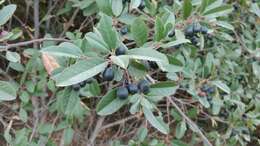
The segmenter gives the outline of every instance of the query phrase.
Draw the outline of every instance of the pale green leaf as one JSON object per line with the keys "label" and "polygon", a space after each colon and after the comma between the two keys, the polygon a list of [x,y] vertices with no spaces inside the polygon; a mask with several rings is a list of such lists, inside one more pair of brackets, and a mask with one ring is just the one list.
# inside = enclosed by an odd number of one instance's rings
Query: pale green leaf
{"label": "pale green leaf", "polygon": [[17,89],[12,85],[8,82],[4,81],[0,81],[0,102],[1,100],[6,101],[10,101],[16,99],[16,93]]}
{"label": "pale green leaf", "polygon": [[166,128],[166,124],[162,124],[162,120],[161,122],[157,117],[155,117],[151,110],[145,107],[143,107],[143,110],[145,117],[151,125],[164,134],[168,134],[169,132],[169,130],[167,126]]}
{"label": "pale green leaf", "polygon": [[0,26],[6,23],[11,17],[14,13],[17,7],[16,5],[12,4],[5,6],[0,10]]}
{"label": "pale green leaf", "polygon": [[85,60],[80,61],[72,65],[61,72],[54,76],[53,77],[53,78],[56,82],[57,86],[67,86],[79,83],[92,77],[103,71],[106,67],[108,63],[103,60],[101,60],[96,58],[87,61]]}

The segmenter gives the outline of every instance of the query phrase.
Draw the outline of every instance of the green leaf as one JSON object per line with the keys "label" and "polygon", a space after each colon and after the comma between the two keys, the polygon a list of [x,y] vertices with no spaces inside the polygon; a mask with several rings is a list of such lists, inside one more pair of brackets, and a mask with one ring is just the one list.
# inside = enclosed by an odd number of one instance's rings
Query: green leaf
{"label": "green leaf", "polygon": [[140,18],[137,18],[133,23],[131,26],[131,32],[134,39],[138,46],[142,46],[147,40],[148,34],[148,28],[144,21]]}
{"label": "green leaf", "polygon": [[41,134],[47,134],[51,133],[54,129],[54,125],[50,123],[41,123],[40,125],[39,123],[38,132]]}
{"label": "green leaf", "polygon": [[82,52],[80,48],[73,44],[72,43],[64,42],[57,46],[49,46],[45,48],[44,48],[40,51],[43,53],[45,53],[56,56],[64,57],[79,58],[81,55],[82,57]]}
{"label": "green leaf", "polygon": [[164,28],[162,21],[160,18],[161,17],[156,17],[155,26],[155,41],[159,41],[164,38],[165,35]]}
{"label": "green leaf", "polygon": [[111,50],[116,48],[118,44],[118,40],[119,40],[117,35],[117,31],[112,27],[112,18],[104,14],[101,14],[101,19],[98,25],[98,27],[97,27],[101,34],[104,40],[109,47],[110,49]]}
{"label": "green leaf", "polygon": [[99,115],[103,116],[112,114],[117,111],[124,105],[129,101],[127,100],[122,100],[116,97],[116,90],[114,90],[116,89],[112,90],[103,97],[102,98],[98,104],[96,109],[98,114]]}
{"label": "green leaf", "polygon": [[111,52],[109,51],[110,49],[108,45],[106,43],[102,37],[100,33],[97,29],[94,28],[95,32],[96,33],[91,32],[87,33],[85,37],[88,43],[93,50],[97,52],[96,50],[100,51],[101,52],[107,53]]}
{"label": "green leaf", "polygon": [[6,54],[6,58],[7,60],[15,63],[20,62],[21,57],[20,56],[18,53],[14,52],[7,51]]}
{"label": "green leaf", "polygon": [[164,134],[168,134],[169,132],[169,127],[167,127],[167,125],[160,120],[159,121],[159,117],[155,117],[151,110],[145,107],[143,107],[143,111],[146,119],[148,120],[151,125]]}
{"label": "green leaf", "polygon": [[69,145],[72,141],[73,140],[74,130],[70,128],[66,128],[63,133],[63,137],[64,143],[65,145]]}
{"label": "green leaf", "polygon": [[157,102],[163,98],[163,97],[168,96],[175,94],[175,93],[178,88],[175,83],[171,82],[159,82],[161,83],[154,84],[150,86],[151,88],[150,87],[149,97],[147,97],[155,102]]}
{"label": "green leaf", "polygon": [[222,16],[227,16],[227,14],[231,13],[233,9],[230,5],[224,5],[219,7],[218,7],[205,12],[204,11],[204,16],[210,18],[214,18]]}
{"label": "green leaf", "polygon": [[145,139],[148,133],[148,129],[144,127],[140,127],[142,128],[138,129],[137,136],[139,142],[143,142]]}
{"label": "green leaf", "polygon": [[122,0],[112,0],[112,10],[115,16],[119,16],[121,13],[123,9],[123,5]]}
{"label": "green leaf", "polygon": [[212,53],[208,53],[206,57],[205,65],[206,65],[209,70],[211,70],[213,65],[214,65],[214,57]]}
{"label": "green leaf", "polygon": [[[79,102],[81,102],[79,96],[78,98],[78,93],[75,92],[75,91],[71,91],[73,92],[70,92],[70,95],[68,101],[66,101],[67,103],[65,110],[65,113],[64,114],[68,117],[72,118],[74,117],[79,118],[83,116],[86,112],[86,110],[84,110],[84,109],[81,103]],[[89,110],[88,107],[86,108],[84,108],[88,110],[87,111]]]}
{"label": "green leaf", "polygon": [[217,23],[217,25],[222,27],[233,31],[234,29],[234,28],[230,23],[223,21],[217,21],[216,25]]}
{"label": "green leaf", "polygon": [[143,60],[147,60],[151,61],[160,62],[166,64],[168,64],[168,60],[166,56],[163,54],[159,52],[152,48],[138,48],[134,49],[128,50],[127,54],[130,58]]}
{"label": "green leaf", "polygon": [[192,11],[192,5],[191,0],[184,0],[183,7],[183,18],[186,19],[189,17]]}
{"label": "green leaf", "polygon": [[111,0],[96,0],[97,5],[100,11],[104,12],[106,14],[112,16],[110,15],[114,15],[113,14],[111,6]]}
{"label": "green leaf", "polygon": [[229,93],[231,92],[229,87],[224,83],[221,81],[213,81],[212,83],[223,91],[227,93],[227,94],[231,94]]}
{"label": "green leaf", "polygon": [[175,134],[176,138],[181,139],[184,135],[187,129],[186,124],[187,123],[183,120],[184,121],[180,122],[177,124]]}
{"label": "green leaf", "polygon": [[14,13],[17,7],[16,5],[12,4],[5,6],[0,10],[0,26],[6,23],[11,17]]}
{"label": "green leaf", "polygon": [[22,108],[20,108],[19,115],[20,119],[24,122],[26,122],[28,118],[27,112]]}
{"label": "green leaf", "polygon": [[113,63],[119,66],[124,69],[127,69],[129,62],[129,56],[125,55],[122,55],[118,56],[111,56],[110,58]]}
{"label": "green leaf", "polygon": [[82,60],[72,65],[64,70],[60,73],[56,74],[53,78],[56,82],[57,86],[68,86],[79,83],[92,77],[103,71],[106,67],[108,63],[100,59],[94,58],[95,59],[87,60]]}
{"label": "green leaf", "polygon": [[131,0],[130,5],[130,9],[134,9],[139,8],[137,7],[141,4],[141,0]]}
{"label": "green leaf", "polygon": [[172,140],[172,145],[175,146],[187,146],[189,145],[185,143],[180,140]]}
{"label": "green leaf", "polygon": [[168,48],[176,46],[182,44],[190,42],[190,40],[186,39],[180,39],[178,40],[172,41],[168,43],[161,45],[162,48]]}
{"label": "green leaf", "polygon": [[205,8],[208,6],[209,0],[202,0],[201,3],[200,12],[204,12]]}
{"label": "green leaf", "polygon": [[12,85],[8,82],[4,81],[0,81],[0,102],[1,100],[4,101],[10,101],[16,99],[16,95],[17,89]]}
{"label": "green leaf", "polygon": [[96,80],[92,82],[89,86],[89,90],[92,94],[93,96],[97,96],[101,94],[101,89],[99,84]]}
{"label": "green leaf", "polygon": [[260,64],[259,66],[258,62],[253,62],[252,65],[252,67],[254,75],[259,77],[260,71]]}
{"label": "green leaf", "polygon": [[257,3],[252,3],[250,10],[253,14],[254,12],[259,18],[260,16],[260,9]]}

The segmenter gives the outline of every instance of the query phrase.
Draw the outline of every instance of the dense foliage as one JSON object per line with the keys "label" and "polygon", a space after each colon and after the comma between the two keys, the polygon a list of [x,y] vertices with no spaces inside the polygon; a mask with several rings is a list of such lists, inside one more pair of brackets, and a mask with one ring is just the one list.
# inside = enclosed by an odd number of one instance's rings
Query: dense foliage
{"label": "dense foliage", "polygon": [[213,146],[253,146],[260,145],[260,16],[259,1],[249,0],[30,0],[26,1],[14,0],[1,0],[0,21],[1,32],[0,37],[1,67],[0,74],[0,145],[28,146],[43,145],[52,146],[61,145],[104,145],[119,146],[123,145],[138,146],[194,146],[198,145]]}

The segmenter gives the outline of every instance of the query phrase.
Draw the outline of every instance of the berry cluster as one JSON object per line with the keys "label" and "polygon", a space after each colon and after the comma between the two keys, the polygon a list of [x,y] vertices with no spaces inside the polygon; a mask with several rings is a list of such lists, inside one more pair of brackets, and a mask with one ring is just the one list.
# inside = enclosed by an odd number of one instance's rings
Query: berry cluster
{"label": "berry cluster", "polygon": [[72,85],[72,89],[75,91],[79,91],[80,89],[81,88],[85,86],[85,85],[90,83],[94,80],[90,78],[91,79],[88,79],[77,84]]}
{"label": "berry cluster", "polygon": [[150,90],[150,86],[148,81],[146,80],[141,80],[137,85],[133,83],[126,84],[125,86],[118,87],[116,93],[118,98],[123,100],[128,99],[126,98],[130,95],[128,94],[135,94],[139,92],[144,94],[148,94]]}
{"label": "berry cluster", "polygon": [[[149,93],[150,89],[150,86],[148,81],[146,80],[140,80],[137,85],[133,83],[128,83],[128,81],[122,86],[117,88],[116,93],[118,98],[124,100],[125,98],[126,100],[130,93],[131,95],[135,94],[139,92],[145,94]],[[115,75],[113,70],[112,66],[109,66],[103,71],[102,76],[103,81],[113,81]],[[73,90],[78,91],[79,91],[80,88],[85,86],[87,83],[91,83],[92,81],[92,79],[88,79],[88,80],[82,82],[74,85],[72,85]],[[115,50],[115,55],[118,56],[126,54],[126,50],[123,46],[119,47]],[[157,64],[154,62],[149,62],[151,68],[158,68]]]}
{"label": "berry cluster", "polygon": [[212,98],[211,94],[212,94],[215,92],[215,88],[209,85],[205,85],[207,84],[203,85],[200,89],[201,93],[200,96],[208,97],[207,98],[207,99],[211,106],[212,104]]}
{"label": "berry cluster", "polygon": [[204,35],[206,35],[208,32],[208,28],[204,26],[202,26],[198,23],[194,23],[190,25],[185,29],[185,34],[186,38],[190,39],[190,41],[191,41],[193,45],[197,45],[199,41],[199,39],[198,34],[200,33]]}

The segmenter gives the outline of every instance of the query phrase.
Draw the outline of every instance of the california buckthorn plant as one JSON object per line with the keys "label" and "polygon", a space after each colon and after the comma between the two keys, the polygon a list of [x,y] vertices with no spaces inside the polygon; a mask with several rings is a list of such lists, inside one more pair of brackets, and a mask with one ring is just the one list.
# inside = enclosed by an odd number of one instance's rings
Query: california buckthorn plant
{"label": "california buckthorn plant", "polygon": [[1,55],[0,76],[0,146],[67,146],[71,145],[86,146],[233,146],[255,146],[260,145],[260,6],[260,1],[246,0],[25,0],[0,0],[0,51]]}

